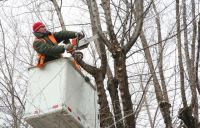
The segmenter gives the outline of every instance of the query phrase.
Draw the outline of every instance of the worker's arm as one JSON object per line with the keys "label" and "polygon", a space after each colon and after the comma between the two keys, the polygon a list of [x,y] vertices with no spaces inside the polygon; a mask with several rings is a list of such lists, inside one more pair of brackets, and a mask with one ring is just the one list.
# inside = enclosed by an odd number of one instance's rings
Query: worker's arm
{"label": "worker's arm", "polygon": [[38,53],[46,55],[55,56],[53,55],[64,53],[65,49],[65,47],[64,46],[56,45],[52,46],[54,45],[49,45],[48,43],[44,43],[41,39],[40,41],[34,41],[33,46],[34,48],[37,52]]}
{"label": "worker's arm", "polygon": [[69,31],[59,31],[61,32],[57,32],[53,33],[53,34],[59,44],[61,41],[65,41],[63,40],[68,41],[70,39],[76,38],[77,36],[77,32]]}

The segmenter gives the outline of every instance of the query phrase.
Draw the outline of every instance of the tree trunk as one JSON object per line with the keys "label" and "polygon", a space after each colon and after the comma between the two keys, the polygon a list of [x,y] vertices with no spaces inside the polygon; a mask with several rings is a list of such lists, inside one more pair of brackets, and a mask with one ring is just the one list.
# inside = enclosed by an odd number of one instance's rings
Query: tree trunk
{"label": "tree trunk", "polygon": [[195,119],[192,115],[192,108],[190,107],[183,107],[185,108],[181,108],[178,113],[178,118],[180,118],[184,123],[187,127],[188,128],[199,128],[198,125],[197,123],[196,125],[197,119]]}
{"label": "tree trunk", "polygon": [[200,88],[198,76],[198,68],[199,60],[200,46],[200,19],[198,22],[198,45],[197,49],[196,62],[196,72],[195,70],[196,74],[196,82],[195,82],[197,85],[197,89],[200,96]]}
{"label": "tree trunk", "polygon": [[131,97],[128,86],[128,80],[126,72],[126,57],[124,52],[120,50],[118,52],[117,50],[116,56],[114,58],[114,65],[115,69],[116,77],[119,81],[119,88],[122,101],[124,115],[125,127],[128,128],[135,128],[136,123],[135,120],[135,114],[133,112],[133,108],[132,104]]}
{"label": "tree trunk", "polygon": [[194,90],[193,94],[194,92],[193,96],[194,94],[194,112],[193,110],[194,117],[196,120],[195,124],[197,128],[198,126],[198,120],[199,118],[198,113],[199,115],[198,108],[198,101],[196,87],[197,89],[197,83],[194,82],[196,82],[196,78],[195,74],[196,76],[195,69],[196,69],[195,66],[194,61],[195,63],[195,46],[196,42],[197,28],[195,14],[195,9],[196,11],[195,5],[195,1],[193,0],[191,0],[192,8],[192,20],[193,18],[192,22],[193,28],[192,42],[191,55],[191,67],[192,73],[191,71],[192,75],[191,73],[192,77],[192,81],[194,81],[191,83],[194,83],[192,89],[193,92]]}
{"label": "tree trunk", "polygon": [[161,27],[160,20],[160,16],[158,12],[157,11],[156,6],[153,0],[153,8],[156,15],[156,22],[157,28],[158,38],[157,42],[159,42],[158,47],[159,54],[158,59],[158,65],[159,73],[161,81],[162,91],[163,89],[163,96],[165,97],[163,97],[166,102],[169,102],[169,100],[166,86],[165,81],[165,79],[163,71],[163,49],[164,49],[162,41]]}
{"label": "tree trunk", "polygon": [[66,30],[66,29],[63,17],[61,11],[61,9],[58,5],[57,1],[55,0],[49,0],[52,1],[53,4],[55,9],[60,23],[62,30]]}
{"label": "tree trunk", "polygon": [[109,78],[107,82],[108,89],[112,103],[112,105],[114,113],[115,120],[116,126],[118,128],[122,128],[123,126],[123,122],[121,110],[119,98],[118,93],[118,86],[119,84],[117,79],[115,78]]}
{"label": "tree trunk", "polygon": [[99,115],[100,121],[100,127],[103,128],[108,127],[115,128],[115,127],[112,114],[110,111],[109,106],[107,99],[107,98],[104,87],[103,80],[104,79],[101,72],[99,70],[95,78],[95,80],[97,88],[98,100],[99,105],[100,105],[99,113],[100,117]]}
{"label": "tree trunk", "polygon": [[183,27],[185,28],[184,31],[184,47],[186,59],[187,70],[189,78],[189,84],[191,85],[190,88],[191,86],[192,97],[191,102],[191,106],[194,107],[194,106],[197,98],[196,93],[195,79],[194,74],[195,76],[194,71],[194,65],[193,63],[195,62],[192,62],[189,54],[188,45],[189,44],[188,39],[187,23],[186,18],[187,17],[186,12],[186,0],[182,0],[183,6]]}
{"label": "tree trunk", "polygon": [[[15,99],[14,94],[14,87],[11,87],[11,100],[12,112],[13,124],[13,128],[18,128],[17,114],[16,111]],[[8,86],[13,86],[11,84]]]}
{"label": "tree trunk", "polygon": [[166,128],[172,128],[172,121],[170,115],[170,109],[171,105],[168,102],[164,101],[163,95],[163,91],[162,91],[155,72],[154,66],[152,60],[152,59],[148,46],[145,36],[143,31],[142,31],[140,36],[144,50],[145,54],[145,57],[149,67],[150,71],[153,76],[154,90],[155,88],[156,98],[158,103],[163,117],[164,121],[166,125]]}
{"label": "tree trunk", "polygon": [[184,108],[185,107],[189,106],[187,105],[187,101],[185,92],[184,77],[184,71],[182,57],[182,48],[181,41],[180,26],[180,20],[179,5],[179,0],[176,0],[176,15],[177,31],[177,35],[178,51],[178,59],[180,74],[180,80],[181,92],[181,96]]}
{"label": "tree trunk", "polygon": [[[107,73],[106,73],[108,77],[107,85],[109,93],[111,97],[112,106],[113,106],[114,115],[115,119],[116,127],[123,127],[123,123],[121,109],[119,99],[118,92],[117,87],[118,89],[118,84],[115,78],[113,78],[113,76],[109,66],[106,60],[107,69]],[[92,26],[92,31],[93,35],[97,34],[99,32],[97,31],[102,31],[101,26],[99,14],[97,5],[96,1],[89,1],[87,0],[88,7],[90,15],[91,18],[90,18]],[[95,45],[98,53],[101,58],[101,61],[104,58],[106,58],[106,56],[102,56],[102,52],[104,54],[106,53],[105,50],[104,44],[103,44],[101,39],[97,39],[95,42]]]}

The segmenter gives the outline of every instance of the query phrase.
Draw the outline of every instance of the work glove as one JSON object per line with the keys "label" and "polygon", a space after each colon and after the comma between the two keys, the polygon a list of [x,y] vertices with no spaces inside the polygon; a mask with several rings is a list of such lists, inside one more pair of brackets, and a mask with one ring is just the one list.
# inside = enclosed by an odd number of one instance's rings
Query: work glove
{"label": "work glove", "polygon": [[83,39],[85,36],[83,32],[79,32],[75,33],[75,35],[79,41],[80,40]]}
{"label": "work glove", "polygon": [[69,53],[73,52],[74,50],[74,45],[70,44],[65,44],[67,45],[64,45],[65,50]]}

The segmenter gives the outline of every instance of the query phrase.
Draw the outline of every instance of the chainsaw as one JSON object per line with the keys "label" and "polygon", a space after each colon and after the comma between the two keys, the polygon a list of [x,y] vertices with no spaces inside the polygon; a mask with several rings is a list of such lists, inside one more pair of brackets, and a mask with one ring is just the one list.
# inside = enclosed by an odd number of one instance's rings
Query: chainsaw
{"label": "chainsaw", "polygon": [[70,45],[69,43],[69,47],[67,51],[67,52],[72,54],[76,52],[77,53],[79,53],[83,56],[81,52],[78,50],[81,50],[87,48],[90,43],[91,42],[96,40],[99,36],[97,34],[91,37],[87,38],[85,38],[85,37],[81,39],[80,39],[77,37],[72,39]]}
{"label": "chainsaw", "polygon": [[90,42],[94,41],[99,37],[97,34],[93,36],[88,38],[83,38],[80,40],[77,38],[72,39],[71,43],[72,45],[75,44],[74,50],[81,50],[87,48]]}
{"label": "chainsaw", "polygon": [[[94,35],[94,36],[87,38],[83,38],[79,40],[79,38],[77,37],[71,40],[71,44],[69,44],[69,48],[67,50],[68,54],[69,52],[74,58],[74,55],[78,55],[79,57],[83,58],[83,53],[78,50],[80,50],[84,49],[88,47],[89,43],[97,39],[98,37],[98,35]],[[80,70],[80,65],[76,63],[78,62],[74,61],[73,60],[73,65],[75,65],[75,68],[79,70],[78,71]],[[84,79],[87,81],[89,80]]]}

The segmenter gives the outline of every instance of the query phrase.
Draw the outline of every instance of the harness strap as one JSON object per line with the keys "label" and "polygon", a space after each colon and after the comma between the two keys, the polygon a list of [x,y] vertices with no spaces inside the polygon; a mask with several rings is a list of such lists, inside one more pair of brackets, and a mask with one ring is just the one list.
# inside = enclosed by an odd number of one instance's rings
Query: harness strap
{"label": "harness strap", "polygon": [[48,35],[48,37],[51,41],[52,42],[55,44],[57,44],[57,42],[54,36],[51,34],[52,35]]}
{"label": "harness strap", "polygon": [[41,54],[38,53],[37,55],[37,59],[38,61],[36,67],[41,68],[43,68],[44,67],[45,55]]}

